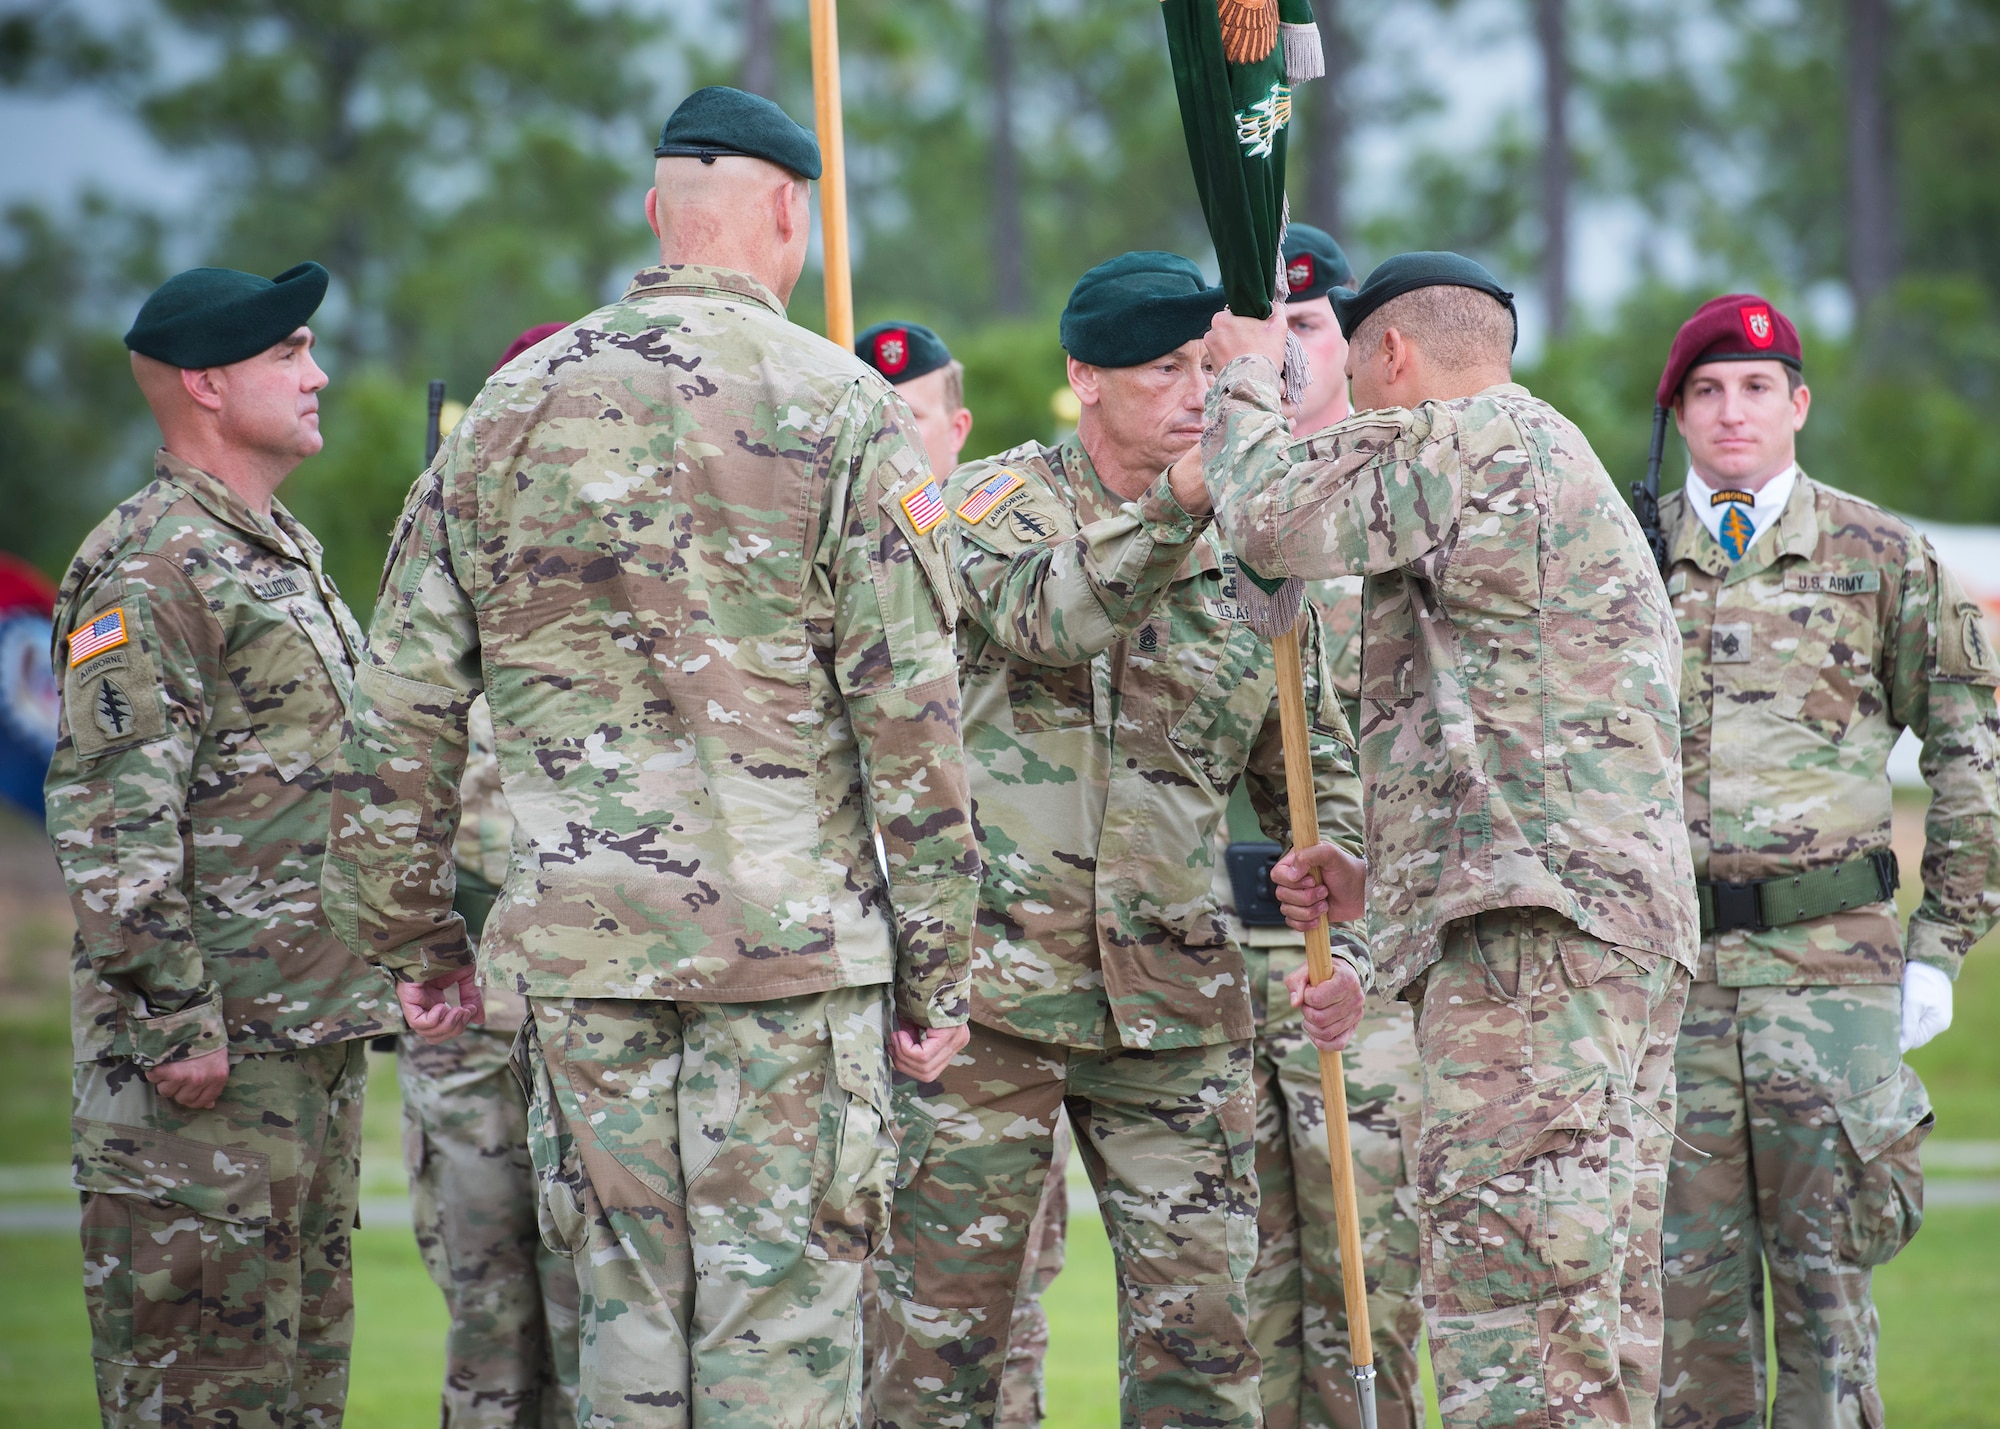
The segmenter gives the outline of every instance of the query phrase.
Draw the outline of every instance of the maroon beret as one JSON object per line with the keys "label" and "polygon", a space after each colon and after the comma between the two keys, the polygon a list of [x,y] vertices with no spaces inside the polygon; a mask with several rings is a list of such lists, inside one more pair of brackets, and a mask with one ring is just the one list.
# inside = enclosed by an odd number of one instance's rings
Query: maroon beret
{"label": "maroon beret", "polygon": [[1656,393],[1656,405],[1670,407],[1689,370],[1702,363],[1720,361],[1776,360],[1802,371],[1802,349],[1795,325],[1763,298],[1748,294],[1729,294],[1704,303],[1677,333]]}
{"label": "maroon beret", "polygon": [[506,366],[521,354],[569,325],[557,322],[537,325],[524,331],[513,340],[499,360],[491,370],[495,372]]}

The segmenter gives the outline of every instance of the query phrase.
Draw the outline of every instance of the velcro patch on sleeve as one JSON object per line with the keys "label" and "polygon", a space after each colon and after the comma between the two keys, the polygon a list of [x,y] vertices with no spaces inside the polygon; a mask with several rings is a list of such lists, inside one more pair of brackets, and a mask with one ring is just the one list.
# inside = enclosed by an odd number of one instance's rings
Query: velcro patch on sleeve
{"label": "velcro patch on sleeve", "polygon": [[[64,715],[77,758],[89,760],[116,749],[155,741],[168,733],[166,695],[154,661],[142,644],[131,641],[127,612],[121,607],[96,616],[71,636],[71,663],[66,673],[63,700]],[[107,616],[118,615],[118,636],[110,643],[102,643],[79,660],[76,655],[78,635],[104,627]]]}
{"label": "velcro patch on sleeve", "polygon": [[990,514],[1005,498],[1025,485],[1025,478],[1020,472],[1010,469],[1002,469],[990,477],[972,492],[958,507],[956,513],[959,518],[969,524],[976,524]]}
{"label": "velcro patch on sleeve", "polygon": [[71,633],[68,640],[69,666],[73,669],[98,656],[128,644],[130,636],[123,607],[115,607],[100,614]]}
{"label": "velcro patch on sleeve", "polygon": [[925,535],[942,520],[946,510],[940,486],[934,476],[902,497],[900,503],[914,531],[919,535]]}
{"label": "velcro patch on sleeve", "polygon": [[1817,594],[1850,595],[1878,593],[1882,587],[1880,571],[1826,571],[1794,570],[1784,574],[1784,589],[1789,592]]}

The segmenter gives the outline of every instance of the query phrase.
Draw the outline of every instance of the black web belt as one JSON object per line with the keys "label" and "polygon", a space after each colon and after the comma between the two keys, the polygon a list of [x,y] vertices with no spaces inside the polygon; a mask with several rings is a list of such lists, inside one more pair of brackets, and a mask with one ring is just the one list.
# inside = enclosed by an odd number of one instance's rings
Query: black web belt
{"label": "black web belt", "polygon": [[1702,934],[1719,933],[1742,929],[1767,929],[1795,924],[1853,908],[1892,899],[1900,877],[1895,853],[1885,848],[1840,865],[1814,869],[1789,877],[1741,882],[1698,882]]}

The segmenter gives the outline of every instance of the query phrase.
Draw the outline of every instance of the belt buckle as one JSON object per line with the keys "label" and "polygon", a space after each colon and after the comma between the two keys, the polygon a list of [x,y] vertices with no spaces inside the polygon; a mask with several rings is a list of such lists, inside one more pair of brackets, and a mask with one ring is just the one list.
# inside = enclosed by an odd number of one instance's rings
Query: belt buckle
{"label": "belt buckle", "polygon": [[1893,901],[1900,881],[1898,861],[1893,849],[1878,849],[1867,855],[1869,862],[1873,864],[1880,882],[1882,900]]}
{"label": "belt buckle", "polygon": [[1714,914],[1714,931],[1718,933],[1744,928],[1759,929],[1764,927],[1758,896],[1758,885],[1750,882],[1716,882],[1711,885]]}

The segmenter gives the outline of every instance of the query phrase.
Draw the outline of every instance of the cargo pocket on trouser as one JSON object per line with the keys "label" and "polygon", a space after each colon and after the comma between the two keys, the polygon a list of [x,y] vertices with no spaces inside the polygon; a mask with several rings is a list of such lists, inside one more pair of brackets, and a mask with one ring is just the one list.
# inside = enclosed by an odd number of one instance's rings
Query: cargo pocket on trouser
{"label": "cargo pocket on trouser", "polygon": [[[882,1003],[851,1009],[838,993],[829,995],[829,1030],[833,1065],[828,1092],[834,1113],[828,1180],[812,1215],[807,1255],[823,1261],[858,1262],[869,1260],[883,1240],[900,1159],[891,1108],[890,1078]],[[822,1116],[822,1135],[827,1135],[827,1118]]]}
{"label": "cargo pocket on trouser", "polygon": [[1843,1235],[1841,1257],[1855,1267],[1870,1267],[1888,1262],[1904,1247],[1919,1229],[1923,1216],[1923,1184],[1919,1148],[1934,1127],[1935,1118],[1921,1078],[1904,1064],[1876,1085],[1840,1101],[1835,1110],[1859,1164]]}
{"label": "cargo pocket on trouser", "polygon": [[541,1047],[537,1021],[532,1008],[514,1044],[510,1066],[525,1095],[528,1148],[535,1175],[538,1231],[544,1246],[552,1252],[572,1258],[584,1248],[587,1230],[583,1185],[585,1179],[580,1156],[558,1104],[546,1058]]}
{"label": "cargo pocket on trouser", "polygon": [[135,1127],[77,1118],[72,1123],[74,1176],[85,1197],[83,1223],[87,1296],[95,1357],[135,1365],[219,1369],[258,1369],[267,1361],[265,1236],[272,1217],[269,1163],[265,1156]]}
{"label": "cargo pocket on trouser", "polygon": [[1531,1303],[1605,1275],[1611,1264],[1610,1102],[1603,1069],[1589,1068],[1526,1086],[1507,1096],[1430,1122],[1419,1137],[1417,1180],[1419,1199],[1428,1212],[1420,1249],[1422,1282],[1445,1314],[1466,1314]]}

